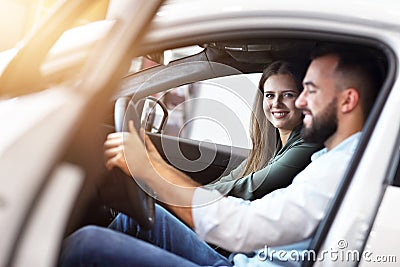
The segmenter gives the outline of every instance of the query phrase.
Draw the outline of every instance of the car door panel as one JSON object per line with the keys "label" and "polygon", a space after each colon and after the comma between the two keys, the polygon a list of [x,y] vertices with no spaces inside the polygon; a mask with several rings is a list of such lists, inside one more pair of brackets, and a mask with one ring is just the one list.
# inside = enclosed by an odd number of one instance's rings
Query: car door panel
{"label": "car door panel", "polygon": [[225,175],[238,166],[241,162],[247,158],[248,153],[248,149],[210,143],[158,134],[147,133],[162,157],[168,162],[185,173],[193,179],[201,184],[207,184]]}

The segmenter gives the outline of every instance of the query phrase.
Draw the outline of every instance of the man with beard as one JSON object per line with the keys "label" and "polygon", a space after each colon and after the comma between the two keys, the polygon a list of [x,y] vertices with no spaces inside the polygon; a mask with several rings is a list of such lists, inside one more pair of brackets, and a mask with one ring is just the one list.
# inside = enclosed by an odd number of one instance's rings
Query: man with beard
{"label": "man with beard", "polygon": [[[362,49],[336,45],[323,47],[315,53],[303,81],[304,89],[296,101],[296,106],[303,110],[304,118],[303,135],[308,141],[323,142],[326,147],[312,156],[312,163],[300,173],[296,177],[289,187],[277,190],[255,201],[247,201],[231,197],[225,197],[214,191],[205,190],[181,172],[160,161],[148,159],[143,144],[130,123],[131,131],[117,147],[123,146],[124,150],[117,149],[115,144],[105,144],[106,167],[118,167],[134,177],[139,177],[149,185],[156,193],[159,200],[164,201],[174,213],[188,224],[197,234],[165,210],[159,209],[156,214],[156,221],[152,230],[146,232],[130,222],[129,226],[122,226],[119,230],[128,234],[123,234],[113,230],[92,226],[82,228],[67,239],[60,259],[62,266],[79,266],[84,265],[105,266],[266,266],[283,263],[297,265],[299,258],[293,258],[293,253],[271,255],[271,251],[289,251],[306,249],[310,238],[325,215],[330,201],[334,194],[358,143],[363,126],[381,83],[381,78],[379,68],[368,53]],[[233,263],[217,253],[201,240],[216,244],[228,250],[240,252],[233,257]],[[146,136],[145,144],[150,152],[155,149]],[[283,245],[266,251],[262,248]],[[259,249],[259,253],[246,254]]]}

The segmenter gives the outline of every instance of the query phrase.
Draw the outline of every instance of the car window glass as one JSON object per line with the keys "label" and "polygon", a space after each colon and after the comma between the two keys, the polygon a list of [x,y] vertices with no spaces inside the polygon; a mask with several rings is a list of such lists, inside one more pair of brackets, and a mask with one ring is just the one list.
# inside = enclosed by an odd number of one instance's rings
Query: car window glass
{"label": "car window glass", "polygon": [[[205,141],[237,147],[250,148],[251,144],[249,134],[250,119],[254,100],[257,90],[257,86],[261,73],[255,73],[253,74],[245,74],[216,78],[180,86],[158,94],[153,96],[162,102],[168,111],[168,118],[165,126],[162,132],[163,134],[201,141]],[[153,105],[146,102],[144,106],[141,119],[142,123],[151,120],[151,124],[156,126],[148,130],[156,133],[159,129],[164,112],[160,105]]]}

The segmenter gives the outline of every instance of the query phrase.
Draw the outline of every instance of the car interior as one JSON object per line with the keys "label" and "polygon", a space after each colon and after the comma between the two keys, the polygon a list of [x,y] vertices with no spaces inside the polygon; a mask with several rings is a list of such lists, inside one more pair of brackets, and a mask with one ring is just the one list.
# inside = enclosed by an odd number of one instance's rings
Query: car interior
{"label": "car interior", "polygon": [[[160,60],[152,67],[136,72],[130,73],[123,78],[120,86],[113,98],[115,105],[112,115],[108,116],[109,121],[105,122],[109,130],[113,129],[114,125],[127,125],[127,118],[133,119],[137,125],[145,126],[148,121],[139,120],[142,115],[144,99],[176,87],[219,77],[223,77],[254,73],[260,73],[270,63],[276,60],[285,60],[304,66],[308,65],[311,51],[318,45],[332,42],[330,38],[285,38],[263,38],[237,39],[207,42],[199,45],[203,50],[198,53],[175,60],[164,66]],[[246,158],[249,148],[244,148],[210,143],[164,134],[162,130],[156,132],[148,131],[147,133],[166,162],[177,161],[185,162],[187,169],[181,167],[182,171],[201,184],[206,184],[226,174]],[[105,183],[97,188],[95,206],[101,207],[100,217],[104,216],[104,211],[109,218],[105,220],[98,220],[100,214],[93,214],[97,209],[91,205],[83,223],[108,224],[117,211],[122,211],[140,221],[146,221],[142,215],[138,216],[137,207],[132,208],[129,199],[132,192],[121,198],[121,187],[110,187],[110,178],[105,178]],[[376,43],[360,42],[360,46],[367,47],[381,64],[383,73],[388,77],[392,70],[387,55],[390,51],[378,48]],[[214,151],[216,154],[212,162],[195,160],[208,151]],[[365,135],[371,134],[374,123],[374,115],[373,114],[367,124]],[[162,59],[162,51],[145,56],[145,60],[157,58]],[[378,103],[383,104],[385,93],[381,93]],[[344,181],[351,181],[351,168]],[[164,147],[173,147],[178,146],[178,150],[169,151]],[[367,142],[363,142],[360,146],[358,157],[362,154],[362,147]],[[376,104],[374,114],[379,111],[379,104]],[[146,213],[147,221],[153,220],[150,215]],[[341,190],[345,190],[347,183],[343,183]],[[113,192],[104,192],[104,187]],[[108,207],[112,208],[111,216],[108,211]],[[186,170],[191,169],[198,170],[202,170],[193,172]],[[146,196],[139,196],[139,199],[146,199]],[[355,45],[353,41],[348,41],[350,45]],[[120,199],[115,201],[117,194]],[[151,202],[146,207],[152,207]],[[357,155],[353,161],[357,162]],[[162,97],[157,100],[162,102]],[[129,181],[129,176],[124,178]],[[117,184],[115,179],[112,183]],[[149,208],[141,208],[145,210]]]}

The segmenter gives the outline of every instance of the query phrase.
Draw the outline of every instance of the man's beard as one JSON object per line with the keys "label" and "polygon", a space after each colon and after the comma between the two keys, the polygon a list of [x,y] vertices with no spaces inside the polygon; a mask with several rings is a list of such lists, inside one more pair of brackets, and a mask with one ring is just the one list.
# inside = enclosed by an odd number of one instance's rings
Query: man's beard
{"label": "man's beard", "polygon": [[337,113],[337,98],[334,98],[321,113],[321,115],[313,117],[312,124],[310,128],[305,128],[304,125],[301,131],[301,135],[306,142],[323,144],[323,143],[337,131],[338,124]]}

